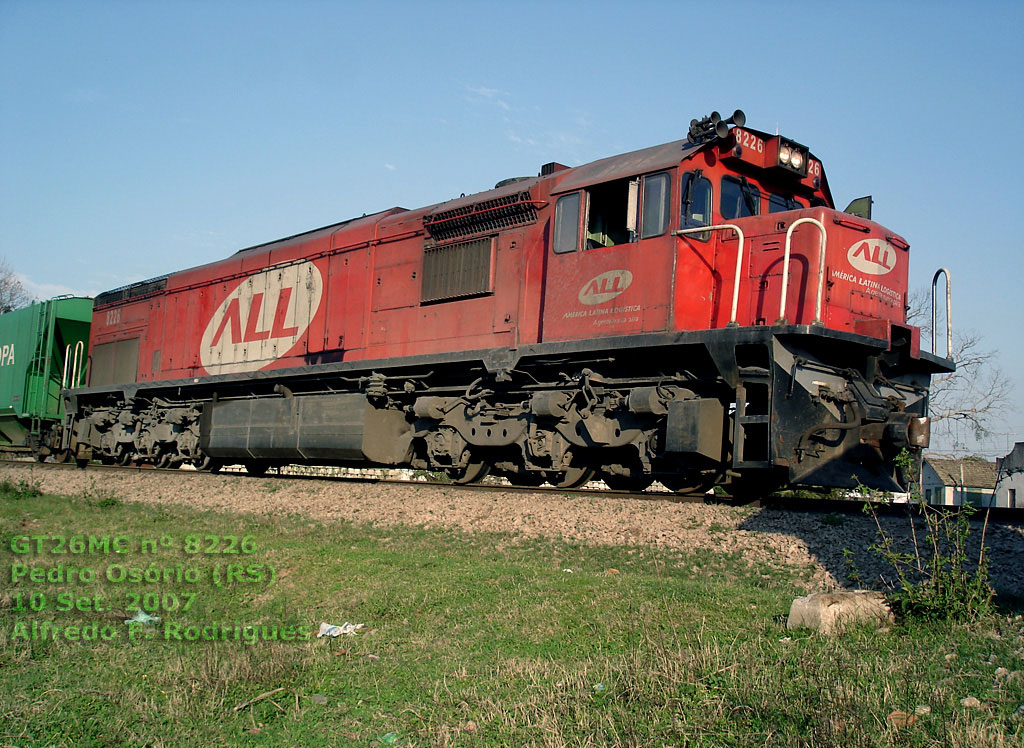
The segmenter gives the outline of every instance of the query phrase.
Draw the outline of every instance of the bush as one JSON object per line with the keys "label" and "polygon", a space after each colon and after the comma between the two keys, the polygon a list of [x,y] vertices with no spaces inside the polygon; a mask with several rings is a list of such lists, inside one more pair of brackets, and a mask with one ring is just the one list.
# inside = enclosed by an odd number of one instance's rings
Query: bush
{"label": "bush", "polygon": [[42,490],[38,481],[23,478],[16,481],[12,481],[7,477],[0,482],[0,496],[6,499],[17,500],[38,497],[42,495]]}
{"label": "bush", "polygon": [[83,489],[78,496],[89,506],[93,508],[107,508],[119,506],[123,503],[110,489],[96,487],[94,479],[90,478],[89,488]]}
{"label": "bush", "polygon": [[[968,540],[971,534],[971,519],[977,510],[969,506],[952,508],[931,506],[923,498],[918,484],[912,482],[909,493],[908,514],[912,544],[910,551],[901,551],[883,528],[873,505],[867,504],[864,509],[874,518],[881,541],[870,548],[892,566],[897,579],[889,597],[896,610],[905,616],[934,620],[970,622],[991,614],[994,592],[989,580],[984,540],[988,517],[987,511],[977,561],[968,557]],[[924,529],[919,536],[916,520],[920,520]],[[909,455],[903,454],[900,461],[910,463]]]}

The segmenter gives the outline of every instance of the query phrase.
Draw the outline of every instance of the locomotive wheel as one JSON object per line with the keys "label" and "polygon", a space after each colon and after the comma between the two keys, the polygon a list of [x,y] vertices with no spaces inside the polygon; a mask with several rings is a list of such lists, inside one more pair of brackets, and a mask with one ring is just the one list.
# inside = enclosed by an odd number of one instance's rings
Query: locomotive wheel
{"label": "locomotive wheel", "polygon": [[471,462],[464,468],[451,468],[445,471],[454,483],[462,485],[478,482],[488,475],[490,471],[490,465],[484,462]]}
{"label": "locomotive wheel", "polygon": [[165,469],[170,466],[174,456],[171,452],[167,451],[161,453],[155,462],[155,466],[158,468]]}
{"label": "locomotive wheel", "polygon": [[683,473],[662,475],[657,478],[663,485],[671,491],[682,494],[695,493],[703,493],[710,489],[719,475],[712,471],[706,472],[692,471]]}
{"label": "locomotive wheel", "polygon": [[124,467],[132,464],[132,453],[127,449],[122,449],[116,457],[116,463],[120,466]]}
{"label": "locomotive wheel", "polygon": [[616,475],[606,474],[601,477],[610,489],[618,491],[632,491],[636,492],[643,491],[650,487],[654,480],[653,476],[648,474],[641,473],[630,475]]}
{"label": "locomotive wheel", "polygon": [[75,458],[71,450],[64,450],[56,454],[57,462],[66,464],[70,462]]}
{"label": "locomotive wheel", "polygon": [[591,480],[594,476],[596,472],[595,468],[588,466],[574,466],[559,472],[552,477],[551,481],[557,488],[575,488],[584,484]]}

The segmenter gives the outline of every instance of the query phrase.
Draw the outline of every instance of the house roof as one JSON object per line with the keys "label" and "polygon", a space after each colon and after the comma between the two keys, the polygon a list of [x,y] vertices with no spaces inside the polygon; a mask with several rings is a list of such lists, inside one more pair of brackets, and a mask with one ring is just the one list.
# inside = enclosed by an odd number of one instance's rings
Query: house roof
{"label": "house roof", "polygon": [[926,456],[924,460],[937,474],[943,485],[993,489],[996,484],[996,463],[987,461],[974,459],[958,460]]}

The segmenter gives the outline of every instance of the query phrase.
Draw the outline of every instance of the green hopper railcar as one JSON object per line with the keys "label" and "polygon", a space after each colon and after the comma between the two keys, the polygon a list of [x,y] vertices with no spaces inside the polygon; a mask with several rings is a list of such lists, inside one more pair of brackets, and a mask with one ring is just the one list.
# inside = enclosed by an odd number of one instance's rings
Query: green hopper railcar
{"label": "green hopper railcar", "polygon": [[93,304],[92,298],[63,297],[37,303],[0,315],[0,451],[32,454],[41,460],[58,451],[64,411],[61,393],[62,388],[81,386],[86,380],[89,333]]}

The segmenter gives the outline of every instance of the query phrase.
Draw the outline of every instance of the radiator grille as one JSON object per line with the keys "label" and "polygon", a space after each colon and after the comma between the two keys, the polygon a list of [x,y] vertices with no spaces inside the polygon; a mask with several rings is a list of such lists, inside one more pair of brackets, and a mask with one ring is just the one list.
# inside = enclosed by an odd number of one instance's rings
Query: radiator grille
{"label": "radiator grille", "polygon": [[536,209],[529,192],[525,191],[428,215],[424,219],[424,226],[435,241],[444,241],[463,237],[482,232],[493,232],[505,228],[531,223],[536,220]]}
{"label": "radiator grille", "polygon": [[167,280],[169,276],[165,275],[160,277],[132,284],[99,294],[94,300],[94,308],[107,304],[122,301],[160,291],[166,288]]}
{"label": "radiator grille", "polygon": [[490,293],[492,289],[491,276],[492,239],[488,238],[451,245],[426,247],[424,253],[421,300],[425,303],[450,300]]}

